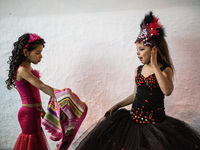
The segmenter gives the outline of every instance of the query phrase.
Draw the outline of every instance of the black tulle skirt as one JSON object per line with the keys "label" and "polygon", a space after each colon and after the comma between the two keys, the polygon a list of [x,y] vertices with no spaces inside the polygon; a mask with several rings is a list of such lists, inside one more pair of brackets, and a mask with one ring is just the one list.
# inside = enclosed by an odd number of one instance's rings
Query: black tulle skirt
{"label": "black tulle skirt", "polygon": [[88,133],[80,143],[79,143],[78,139],[75,143],[79,145],[75,150],[200,150],[200,136],[198,132],[194,130],[188,125],[182,121],[168,116],[166,117],[165,121],[160,123],[150,124],[140,124],[133,121],[130,116],[130,112],[125,109],[120,109],[110,117],[104,118]]}

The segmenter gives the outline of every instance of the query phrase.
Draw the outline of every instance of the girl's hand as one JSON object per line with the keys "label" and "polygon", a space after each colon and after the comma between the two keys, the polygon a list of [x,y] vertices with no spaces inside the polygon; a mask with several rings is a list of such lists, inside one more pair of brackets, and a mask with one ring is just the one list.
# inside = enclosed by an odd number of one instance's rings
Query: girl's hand
{"label": "girl's hand", "polygon": [[46,113],[42,107],[41,116],[43,119]]}
{"label": "girl's hand", "polygon": [[151,59],[150,59],[152,67],[157,67],[158,66],[157,59],[157,49],[155,45],[152,49],[151,54]]}
{"label": "girl's hand", "polygon": [[117,111],[120,107],[117,105],[115,105],[107,111],[104,116],[104,117],[108,117],[112,115],[113,113],[113,112]]}

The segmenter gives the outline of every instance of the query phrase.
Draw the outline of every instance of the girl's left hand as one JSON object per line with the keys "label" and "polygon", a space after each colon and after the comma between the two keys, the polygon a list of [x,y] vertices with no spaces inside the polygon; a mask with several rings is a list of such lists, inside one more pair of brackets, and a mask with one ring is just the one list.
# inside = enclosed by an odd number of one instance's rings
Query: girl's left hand
{"label": "girl's left hand", "polygon": [[43,119],[46,113],[42,107],[41,116]]}
{"label": "girl's left hand", "polygon": [[158,66],[157,59],[157,49],[155,45],[152,49],[151,54],[151,59],[150,59],[152,67],[157,67]]}

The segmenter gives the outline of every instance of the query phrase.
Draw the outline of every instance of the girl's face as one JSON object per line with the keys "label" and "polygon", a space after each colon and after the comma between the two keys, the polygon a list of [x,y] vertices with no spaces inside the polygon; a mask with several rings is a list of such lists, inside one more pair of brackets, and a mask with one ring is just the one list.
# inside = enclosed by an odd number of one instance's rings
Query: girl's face
{"label": "girl's face", "polygon": [[33,50],[30,52],[27,51],[27,55],[26,60],[31,63],[36,64],[37,64],[41,61],[42,57],[42,53],[41,55],[43,49],[43,45],[40,45],[38,46]]}
{"label": "girl's face", "polygon": [[150,63],[151,53],[151,48],[147,46],[145,46],[144,47],[143,42],[139,42],[141,43],[136,43],[137,55],[139,59],[141,62],[141,63],[145,64],[149,64]]}

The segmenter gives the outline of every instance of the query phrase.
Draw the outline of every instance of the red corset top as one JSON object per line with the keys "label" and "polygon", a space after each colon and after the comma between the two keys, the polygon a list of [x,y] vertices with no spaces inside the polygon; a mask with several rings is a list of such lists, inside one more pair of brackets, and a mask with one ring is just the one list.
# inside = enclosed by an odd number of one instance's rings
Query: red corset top
{"label": "red corset top", "polygon": [[[18,81],[16,80],[14,81],[17,89],[20,95],[22,102],[22,104],[30,104],[41,103],[40,92],[39,94],[39,89],[34,86],[27,81],[23,79],[24,80]],[[37,70],[33,70],[32,68],[31,72],[38,78],[40,78],[39,72]]]}

